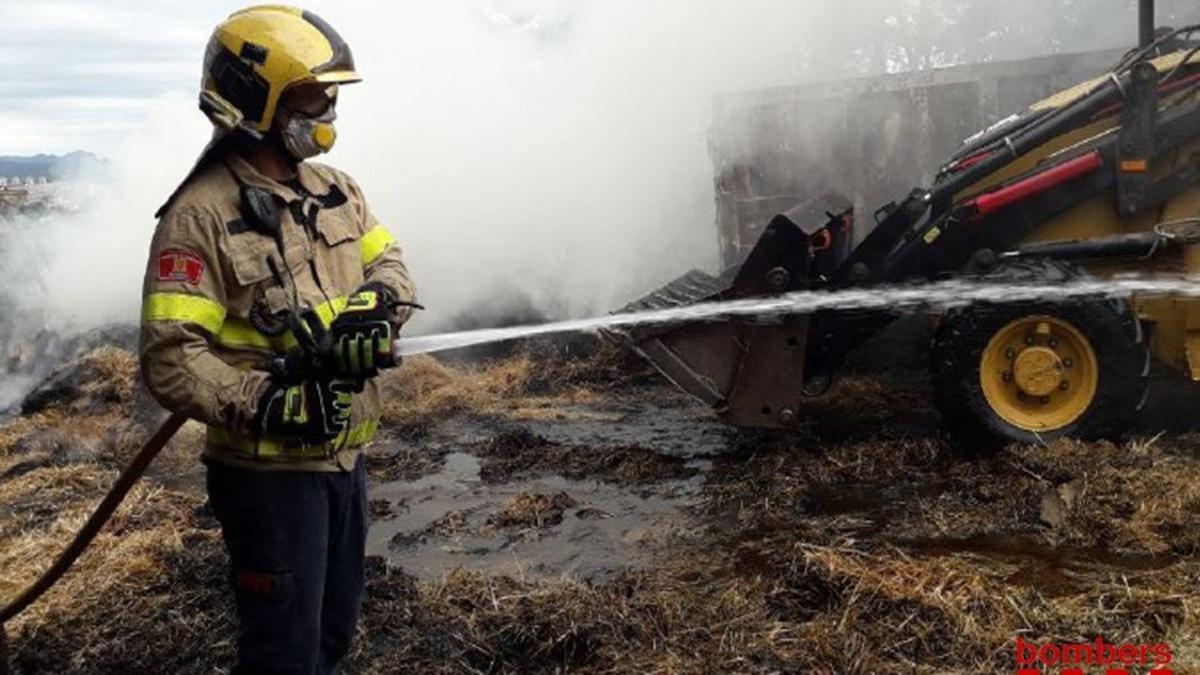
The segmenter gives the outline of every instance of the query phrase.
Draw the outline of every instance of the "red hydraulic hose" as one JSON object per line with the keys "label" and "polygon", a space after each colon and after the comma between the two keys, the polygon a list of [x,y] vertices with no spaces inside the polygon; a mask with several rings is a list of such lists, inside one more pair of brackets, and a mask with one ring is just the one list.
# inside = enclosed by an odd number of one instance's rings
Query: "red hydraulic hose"
{"label": "red hydraulic hose", "polygon": [[1061,163],[1034,175],[978,197],[972,203],[979,217],[986,216],[1006,207],[1069,181],[1094,172],[1104,164],[1099,150],[1087,154]]}

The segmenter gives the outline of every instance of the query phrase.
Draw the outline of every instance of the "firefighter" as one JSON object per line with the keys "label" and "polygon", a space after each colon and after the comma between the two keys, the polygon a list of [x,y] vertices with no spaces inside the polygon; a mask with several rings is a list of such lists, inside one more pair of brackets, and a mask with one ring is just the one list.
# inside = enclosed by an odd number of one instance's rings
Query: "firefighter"
{"label": "firefighter", "polygon": [[215,29],[205,53],[201,108],[214,124],[214,137],[193,170],[160,211],[144,282],[140,349],[143,378],[160,404],[208,425],[204,451],[209,501],[220,524],[232,567],[230,576],[239,616],[237,673],[331,673],[351,645],[361,603],[367,518],[362,449],[374,436],[380,415],[379,371],[392,366],[391,343],[413,309],[414,288],[394,236],[374,216],[357,184],[343,172],[307,160],[333,147],[339,87],[360,81],[349,47],[327,23],[305,10],[262,5],[239,11]]}

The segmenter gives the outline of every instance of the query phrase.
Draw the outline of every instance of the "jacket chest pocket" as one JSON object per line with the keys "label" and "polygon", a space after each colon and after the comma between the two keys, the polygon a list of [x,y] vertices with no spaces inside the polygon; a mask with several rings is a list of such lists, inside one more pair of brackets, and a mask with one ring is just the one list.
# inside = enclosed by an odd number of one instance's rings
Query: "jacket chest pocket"
{"label": "jacket chest pocket", "polygon": [[291,304],[290,291],[293,277],[299,278],[303,274],[309,258],[307,250],[304,246],[293,245],[286,247],[287,261],[285,265],[274,241],[269,237],[255,233],[245,233],[231,236],[225,245],[234,283],[226,288],[227,309],[230,315],[245,319],[254,311],[276,314],[288,310]]}
{"label": "jacket chest pocket", "polygon": [[347,204],[338,208],[322,210],[319,214],[316,226],[320,241],[317,242],[315,256],[324,283],[328,285],[330,294],[347,295],[363,283],[363,268],[360,247],[361,234],[354,209]]}

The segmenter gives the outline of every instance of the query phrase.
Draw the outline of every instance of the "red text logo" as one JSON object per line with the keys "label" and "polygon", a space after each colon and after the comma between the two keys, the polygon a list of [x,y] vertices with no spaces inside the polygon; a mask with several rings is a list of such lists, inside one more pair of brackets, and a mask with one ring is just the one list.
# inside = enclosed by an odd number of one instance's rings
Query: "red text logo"
{"label": "red text logo", "polygon": [[1017,675],[1086,675],[1093,672],[1102,672],[1106,675],[1132,675],[1127,666],[1139,666],[1138,673],[1149,665],[1148,675],[1173,675],[1173,671],[1165,666],[1171,663],[1173,657],[1170,646],[1164,643],[1150,644],[1110,644],[1100,638],[1088,643],[1041,644],[1027,641],[1018,636],[1016,646]]}

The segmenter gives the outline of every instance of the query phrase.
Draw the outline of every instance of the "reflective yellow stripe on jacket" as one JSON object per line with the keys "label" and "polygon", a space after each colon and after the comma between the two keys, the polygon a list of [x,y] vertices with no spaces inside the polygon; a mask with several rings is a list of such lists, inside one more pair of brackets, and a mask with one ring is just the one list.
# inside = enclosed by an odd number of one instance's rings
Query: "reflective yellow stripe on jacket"
{"label": "reflective yellow stripe on jacket", "polygon": [[[278,353],[288,351],[285,338],[289,338],[291,334],[286,334],[276,337],[271,337],[260,332],[246,320],[235,317],[229,317],[216,336],[218,343],[225,347],[244,348],[254,348]],[[293,337],[292,346],[296,344]]]}
{"label": "reflective yellow stripe on jacket", "polygon": [[[217,343],[227,347],[263,349],[279,353],[294,350],[299,344],[289,332],[276,338],[263,334],[246,320],[236,317],[228,317],[226,308],[214,301],[202,296],[176,293],[154,293],[147,296],[143,304],[142,319],[144,323],[161,321],[166,322],[177,321],[199,325],[216,337]],[[396,241],[388,230],[381,225],[376,225],[361,238],[360,245],[362,263],[364,267],[379,259]],[[346,305],[347,297],[337,297],[314,308],[323,323],[327,328]]]}
{"label": "reflective yellow stripe on jacket", "polygon": [[381,225],[376,225],[361,238],[360,245],[362,263],[365,268],[382,255],[395,243],[395,239],[389,231]]}
{"label": "reflective yellow stripe on jacket", "polygon": [[142,323],[169,321],[190,323],[198,325],[214,335],[219,334],[225,322],[226,310],[221,304],[202,296],[176,293],[151,293],[144,299],[142,310]]}
{"label": "reflective yellow stripe on jacket", "polygon": [[[224,347],[261,349],[280,354],[298,348],[298,342],[290,332],[274,337],[261,333],[249,321],[236,317],[227,317],[227,310],[218,303],[201,296],[172,293],[155,293],[147,296],[143,304],[142,323],[159,322],[180,322],[196,324],[214,335],[217,343]],[[342,296],[316,306],[315,310],[323,325],[328,327],[345,308],[349,298]]]}
{"label": "reflective yellow stripe on jacket", "polygon": [[275,438],[260,438],[256,446],[254,440],[222,428],[208,427],[207,442],[211,447],[233,450],[252,456],[271,458],[287,457],[292,458],[322,458],[334,455],[342,448],[355,448],[367,444],[374,438],[379,424],[378,420],[370,420],[351,429],[334,440],[324,444],[307,445],[303,444],[290,444]]}
{"label": "reflective yellow stripe on jacket", "polygon": [[[227,310],[220,304],[203,296],[173,293],[154,293],[147,296],[143,303],[142,322],[180,322],[198,325],[215,336],[216,342],[223,347],[256,348],[275,353],[282,353],[298,348],[298,342],[290,332],[277,337],[270,337],[260,332],[246,320],[238,317],[227,317]],[[363,423],[331,442],[317,445],[289,444],[277,439],[263,438],[256,443],[252,438],[227,429],[209,426],[207,430],[207,441],[210,446],[238,451],[250,456],[268,457],[323,458],[331,456],[341,449],[358,447],[372,441],[378,426],[378,419]],[[323,325],[328,327],[339,313],[345,309],[349,298],[337,297],[314,308]]]}
{"label": "reflective yellow stripe on jacket", "polygon": [[[142,319],[143,323],[156,322],[181,322],[199,325],[215,336],[218,344],[228,347],[245,348],[256,348],[277,352],[292,351],[299,344],[289,332],[277,337],[270,337],[260,332],[244,319],[226,316],[226,309],[218,303],[201,296],[171,293],[157,293],[148,295],[143,304]],[[344,310],[348,301],[347,297],[339,297],[315,307],[316,311],[323,324],[328,327],[339,313]]]}
{"label": "reflective yellow stripe on jacket", "polygon": [[[221,346],[239,348],[255,348],[280,353],[292,351],[298,347],[298,342],[289,331],[277,337],[272,337],[259,332],[249,321],[231,316],[216,335],[217,341]],[[328,328],[339,313],[344,310],[348,302],[348,297],[342,296],[321,304],[314,308],[323,325]]]}

